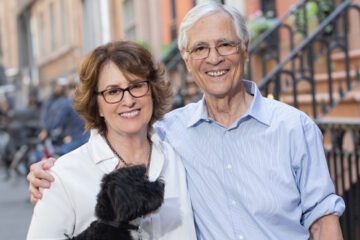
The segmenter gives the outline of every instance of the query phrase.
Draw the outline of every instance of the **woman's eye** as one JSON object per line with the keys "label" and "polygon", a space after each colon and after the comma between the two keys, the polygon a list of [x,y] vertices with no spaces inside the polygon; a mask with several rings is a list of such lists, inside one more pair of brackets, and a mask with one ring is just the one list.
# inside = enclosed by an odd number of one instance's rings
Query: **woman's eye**
{"label": "woman's eye", "polygon": [[143,85],[139,83],[135,84],[133,84],[130,88],[130,89],[134,89],[141,88]]}
{"label": "woman's eye", "polygon": [[122,90],[120,89],[111,89],[106,92],[110,95],[116,95],[120,94]]}

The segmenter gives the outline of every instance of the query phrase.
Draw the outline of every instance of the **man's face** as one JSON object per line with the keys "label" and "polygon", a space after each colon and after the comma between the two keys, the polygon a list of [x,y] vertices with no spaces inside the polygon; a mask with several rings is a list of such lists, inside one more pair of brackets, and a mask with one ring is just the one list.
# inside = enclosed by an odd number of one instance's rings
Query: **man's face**
{"label": "man's face", "polygon": [[[229,43],[240,43],[232,20],[226,13],[217,13],[201,18],[188,32],[188,43],[187,50],[190,52],[182,53],[188,70],[192,75],[198,86],[204,91],[206,96],[209,97],[222,98],[228,96],[232,96],[237,93],[238,93],[241,88],[241,78],[243,74],[244,64],[247,57],[247,49],[243,51],[240,44],[236,45],[238,49],[233,54],[222,56],[218,53],[214,47]],[[201,59],[194,59],[193,53],[189,53],[193,50],[202,48],[205,47],[211,47],[208,57]]]}

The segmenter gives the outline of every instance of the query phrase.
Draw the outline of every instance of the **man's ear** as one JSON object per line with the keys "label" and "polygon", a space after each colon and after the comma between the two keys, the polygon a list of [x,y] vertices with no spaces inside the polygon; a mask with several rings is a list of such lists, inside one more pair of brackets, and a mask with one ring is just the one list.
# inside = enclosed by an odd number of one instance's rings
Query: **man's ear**
{"label": "man's ear", "polygon": [[187,52],[183,49],[179,51],[181,52],[180,53],[182,58],[185,63],[187,69],[190,74],[191,72],[191,65],[189,63],[189,56],[188,52]]}
{"label": "man's ear", "polygon": [[249,41],[248,41],[244,43],[244,47],[241,48],[243,48],[242,51],[243,57],[245,61],[249,61],[249,51],[248,53],[249,47]]}

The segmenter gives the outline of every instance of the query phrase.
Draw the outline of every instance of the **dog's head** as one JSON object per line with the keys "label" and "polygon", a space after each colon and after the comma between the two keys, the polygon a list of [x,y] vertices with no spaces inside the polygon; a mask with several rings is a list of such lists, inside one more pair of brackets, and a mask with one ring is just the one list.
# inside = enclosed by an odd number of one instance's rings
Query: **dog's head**
{"label": "dog's head", "polygon": [[101,189],[97,197],[97,204],[95,210],[96,216],[101,220],[114,222],[118,223],[123,222],[128,222],[157,210],[163,202],[164,196],[164,185],[163,181],[159,180],[152,182],[149,181],[146,176],[146,167],[141,165],[135,165],[137,166],[124,167],[116,170],[104,176],[101,185]]}

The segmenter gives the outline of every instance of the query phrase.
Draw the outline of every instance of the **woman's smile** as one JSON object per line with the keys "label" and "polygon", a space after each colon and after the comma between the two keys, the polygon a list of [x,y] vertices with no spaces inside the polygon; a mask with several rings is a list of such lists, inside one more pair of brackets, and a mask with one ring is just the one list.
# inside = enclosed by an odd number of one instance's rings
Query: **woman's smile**
{"label": "woman's smile", "polygon": [[119,115],[122,117],[127,119],[131,119],[137,117],[140,113],[140,109],[136,109],[129,111],[120,113]]}

